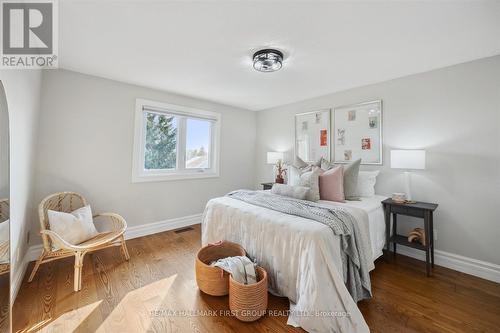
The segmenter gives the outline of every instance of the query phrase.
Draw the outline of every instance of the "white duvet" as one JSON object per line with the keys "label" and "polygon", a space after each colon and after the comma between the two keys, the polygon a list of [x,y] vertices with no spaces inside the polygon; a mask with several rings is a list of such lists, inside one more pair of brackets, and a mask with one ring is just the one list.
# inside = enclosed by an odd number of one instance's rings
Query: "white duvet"
{"label": "white duvet", "polygon": [[[209,200],[206,207],[202,224],[202,245],[222,240],[236,242],[245,248],[249,256],[255,259],[268,273],[271,293],[287,297],[290,301],[289,325],[299,326],[309,332],[369,332],[369,328],[356,304],[348,292],[343,280],[340,250],[340,238],[334,234],[330,228],[318,222],[252,205],[244,202],[226,197]],[[363,239],[368,244],[367,248],[371,249],[369,231],[368,215],[363,209],[338,204],[350,210],[359,223]],[[370,261],[370,270],[374,268],[373,261]],[[328,205],[336,204],[328,201]]]}

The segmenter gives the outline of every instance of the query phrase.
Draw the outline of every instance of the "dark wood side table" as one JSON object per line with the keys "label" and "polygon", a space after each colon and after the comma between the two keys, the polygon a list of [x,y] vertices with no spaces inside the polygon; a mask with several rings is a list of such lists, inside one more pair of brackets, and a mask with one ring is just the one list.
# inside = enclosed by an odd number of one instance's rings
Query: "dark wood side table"
{"label": "dark wood side table", "polygon": [[[396,256],[396,244],[398,244],[422,250],[426,252],[426,268],[427,276],[430,276],[431,267],[434,267],[434,256],[433,213],[439,204],[421,202],[400,204],[391,199],[387,199],[382,202],[385,214],[386,234],[386,254],[390,253],[390,243],[393,243],[393,252]],[[399,235],[397,233],[397,214],[416,217],[424,219],[425,241],[426,246],[416,242],[409,242],[407,236]],[[393,220],[392,235],[390,235],[391,215]]]}
{"label": "dark wood side table", "polygon": [[263,190],[270,190],[272,187],[274,183],[272,182],[268,182],[270,183],[261,183],[261,184],[263,188]]}

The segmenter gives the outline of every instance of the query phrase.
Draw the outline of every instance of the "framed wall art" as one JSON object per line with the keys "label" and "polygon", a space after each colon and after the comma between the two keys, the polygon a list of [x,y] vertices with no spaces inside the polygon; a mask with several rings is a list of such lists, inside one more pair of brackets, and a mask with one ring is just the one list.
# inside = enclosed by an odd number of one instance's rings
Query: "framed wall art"
{"label": "framed wall art", "polygon": [[333,131],[334,163],[348,163],[361,157],[361,164],[367,164],[382,165],[382,150],[383,146],[382,139],[382,100],[376,100],[362,103],[339,107],[334,109],[333,122]]}
{"label": "framed wall art", "polygon": [[330,121],[330,109],[324,109],[320,110],[297,114],[295,116],[295,154],[303,160],[307,162],[316,162],[322,157],[328,160],[330,159]]}

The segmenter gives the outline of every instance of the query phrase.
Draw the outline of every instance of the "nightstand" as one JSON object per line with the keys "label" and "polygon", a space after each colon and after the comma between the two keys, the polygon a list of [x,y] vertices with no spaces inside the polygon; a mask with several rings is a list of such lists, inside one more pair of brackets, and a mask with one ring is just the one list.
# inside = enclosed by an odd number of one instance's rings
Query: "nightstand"
{"label": "nightstand", "polygon": [[[439,204],[421,202],[400,204],[391,199],[387,199],[382,202],[385,214],[386,234],[386,254],[390,253],[390,243],[393,243],[393,252],[396,256],[396,244],[399,244],[421,250],[426,252],[426,270],[427,276],[430,276],[431,267],[434,267],[434,257],[433,214]],[[424,221],[425,239],[426,246],[416,242],[409,242],[407,236],[399,235],[397,233],[397,215],[402,215],[422,218]],[[392,230],[392,236],[390,235],[391,215],[392,214],[393,225]]]}
{"label": "nightstand", "polygon": [[272,187],[274,183],[272,182],[268,182],[270,183],[261,183],[261,184],[263,188],[263,190],[270,190]]}

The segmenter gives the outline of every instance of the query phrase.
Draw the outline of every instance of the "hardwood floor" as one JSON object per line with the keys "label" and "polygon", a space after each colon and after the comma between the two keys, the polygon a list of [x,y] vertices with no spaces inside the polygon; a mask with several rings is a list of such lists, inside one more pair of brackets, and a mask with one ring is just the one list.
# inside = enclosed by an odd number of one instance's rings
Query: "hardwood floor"
{"label": "hardwood floor", "polygon": [[0,275],[0,333],[5,333],[10,332],[10,315],[9,311],[10,307],[10,289],[9,270]]}
{"label": "hardwood floor", "polygon": [[[68,258],[45,264],[40,269],[32,283],[27,283],[26,275],[13,308],[13,331],[18,332],[33,332],[39,330],[50,332],[267,332],[303,332],[303,330],[287,326],[285,316],[267,316],[254,323],[243,323],[230,316],[205,316],[169,314],[169,310],[185,311],[200,310],[200,314],[228,310],[228,297],[211,297],[198,292],[194,278],[194,256],[200,245],[200,227],[195,225],[194,230],[180,233],[166,232],[127,241],[131,258],[130,262],[125,262],[117,249],[107,249],[85,257],[83,273],[83,289],[77,293],[73,292],[73,260]],[[358,304],[372,332],[498,332],[500,328],[500,285],[492,282],[440,267],[434,268],[434,277],[425,277],[425,263],[403,256],[399,256],[389,262],[377,261],[376,268],[372,273],[373,298]],[[269,296],[269,310],[288,310],[288,299]]]}

